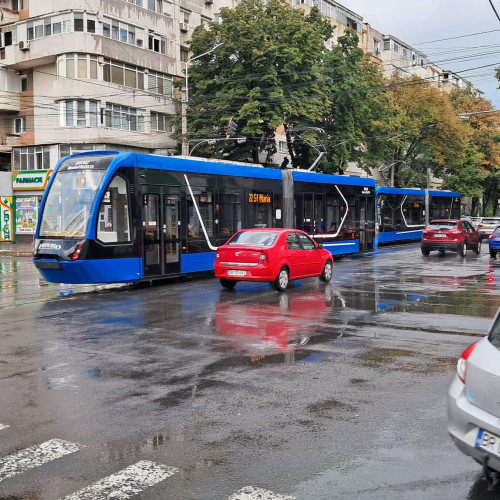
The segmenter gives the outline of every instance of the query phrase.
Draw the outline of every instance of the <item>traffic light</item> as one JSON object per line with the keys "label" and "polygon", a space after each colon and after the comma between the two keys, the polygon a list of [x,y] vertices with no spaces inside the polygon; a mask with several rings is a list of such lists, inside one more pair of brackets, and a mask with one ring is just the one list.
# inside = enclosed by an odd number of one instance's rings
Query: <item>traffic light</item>
{"label": "traffic light", "polygon": [[226,134],[226,138],[233,137],[236,133],[237,127],[237,123],[234,121],[233,121],[231,117],[229,124]]}

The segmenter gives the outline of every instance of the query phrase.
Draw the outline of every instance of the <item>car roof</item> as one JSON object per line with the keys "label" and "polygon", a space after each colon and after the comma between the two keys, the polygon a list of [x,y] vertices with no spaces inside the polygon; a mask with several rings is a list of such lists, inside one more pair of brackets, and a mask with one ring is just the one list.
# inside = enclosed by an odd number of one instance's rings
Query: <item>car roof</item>
{"label": "car roof", "polygon": [[261,228],[255,227],[253,228],[245,228],[238,231],[239,232],[245,232],[256,231],[263,232],[261,231],[267,232],[265,231],[275,232],[279,232],[281,233],[290,231],[297,232],[303,232],[302,230],[290,228],[277,228],[265,227]]}
{"label": "car roof", "polygon": [[457,219],[434,219],[429,223],[433,223],[440,222],[438,223],[444,222],[448,222],[455,223],[462,222],[461,220]]}

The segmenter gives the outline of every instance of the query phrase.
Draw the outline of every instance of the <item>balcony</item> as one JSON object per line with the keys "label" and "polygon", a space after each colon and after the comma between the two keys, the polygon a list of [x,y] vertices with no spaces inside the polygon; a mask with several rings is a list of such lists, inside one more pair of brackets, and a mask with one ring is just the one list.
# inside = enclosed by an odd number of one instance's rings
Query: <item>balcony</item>
{"label": "balcony", "polygon": [[0,26],[1,26],[14,23],[19,21],[19,12],[8,8],[1,8],[0,11]]}
{"label": "balcony", "polygon": [[26,70],[49,64],[55,64],[57,58],[61,53],[68,52],[84,53],[101,55],[105,54],[109,58],[171,74],[176,70],[174,54],[165,55],[143,48],[121,43],[109,38],[87,32],[68,32],[33,40],[18,40],[17,44],[5,47],[1,58],[5,67],[18,70]]}

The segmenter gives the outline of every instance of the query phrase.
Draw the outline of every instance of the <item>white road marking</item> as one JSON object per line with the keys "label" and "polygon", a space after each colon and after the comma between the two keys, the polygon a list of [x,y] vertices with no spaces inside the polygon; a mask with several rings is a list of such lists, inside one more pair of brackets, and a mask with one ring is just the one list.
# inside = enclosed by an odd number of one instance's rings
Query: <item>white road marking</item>
{"label": "white road marking", "polygon": [[120,500],[130,498],[138,494],[145,489],[158,483],[166,479],[176,473],[178,469],[149,461],[143,460],[107,477],[64,498],[64,500],[102,500],[107,499]]}
{"label": "white road marking", "polygon": [[79,451],[84,446],[58,439],[54,439],[32,447],[23,450],[17,453],[8,456],[0,460],[0,482],[15,475],[23,472],[29,469],[37,467],[66,455]]}
{"label": "white road marking", "polygon": [[9,427],[10,426],[6,425],[0,423],[0,430],[3,430]]}
{"label": "white road marking", "polygon": [[250,486],[246,486],[240,490],[229,497],[228,500],[295,500],[295,497],[286,495],[276,494],[268,490],[265,490],[261,488]]}

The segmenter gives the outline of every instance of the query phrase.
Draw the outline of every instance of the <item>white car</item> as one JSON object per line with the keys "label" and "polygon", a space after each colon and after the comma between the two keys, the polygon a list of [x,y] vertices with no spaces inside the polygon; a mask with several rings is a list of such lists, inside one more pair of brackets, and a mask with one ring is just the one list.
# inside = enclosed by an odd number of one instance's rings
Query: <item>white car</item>
{"label": "white car", "polygon": [[473,344],[464,351],[458,361],[456,374],[448,392],[448,431],[457,446],[462,452],[471,457],[483,466],[484,475],[492,485],[500,484],[500,307],[489,330],[488,336]]}
{"label": "white car", "polygon": [[483,217],[481,221],[477,227],[482,237],[488,237],[492,233],[496,226],[500,224],[500,217]]}

